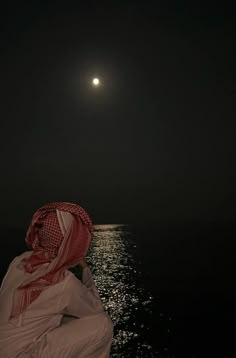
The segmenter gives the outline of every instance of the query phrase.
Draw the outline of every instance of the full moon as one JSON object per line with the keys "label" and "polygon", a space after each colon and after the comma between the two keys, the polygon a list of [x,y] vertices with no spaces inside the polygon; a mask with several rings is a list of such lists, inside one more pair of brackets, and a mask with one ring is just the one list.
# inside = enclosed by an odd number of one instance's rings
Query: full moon
{"label": "full moon", "polygon": [[96,87],[100,85],[100,80],[98,78],[94,78],[92,82],[95,87],[96,85]]}

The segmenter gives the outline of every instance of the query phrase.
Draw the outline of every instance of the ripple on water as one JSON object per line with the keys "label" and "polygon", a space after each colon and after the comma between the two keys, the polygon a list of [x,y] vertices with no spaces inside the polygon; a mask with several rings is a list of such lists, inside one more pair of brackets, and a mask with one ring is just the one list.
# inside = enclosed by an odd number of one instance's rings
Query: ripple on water
{"label": "ripple on water", "polygon": [[[96,285],[100,294],[105,309],[112,319],[114,326],[114,335],[111,353],[112,357],[126,358],[127,357],[141,357],[157,358],[163,356],[159,353],[154,351],[152,347],[147,340],[147,333],[151,328],[147,323],[149,315],[151,323],[152,305],[153,296],[137,283],[137,276],[142,274],[138,269],[133,255],[136,245],[126,225],[95,225],[92,243],[86,259],[91,267]],[[145,323],[142,319],[144,310],[146,317]],[[142,311],[142,315],[138,314]]]}

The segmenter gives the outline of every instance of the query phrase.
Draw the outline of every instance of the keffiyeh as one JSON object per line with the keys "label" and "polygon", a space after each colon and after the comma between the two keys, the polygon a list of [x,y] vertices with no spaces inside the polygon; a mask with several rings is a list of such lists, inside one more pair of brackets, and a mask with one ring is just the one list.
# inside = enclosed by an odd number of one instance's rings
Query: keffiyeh
{"label": "keffiyeh", "polygon": [[89,216],[81,206],[69,203],[62,202],[58,203],[51,203],[44,206],[38,210],[34,214],[25,239],[28,248],[34,252],[31,255],[21,261],[22,268],[27,272],[32,274],[14,291],[12,309],[10,319],[18,315],[23,311],[40,295],[42,291],[64,279],[65,270],[72,267],[76,266],[83,257],[86,256],[91,241],[92,229],[92,223]]}

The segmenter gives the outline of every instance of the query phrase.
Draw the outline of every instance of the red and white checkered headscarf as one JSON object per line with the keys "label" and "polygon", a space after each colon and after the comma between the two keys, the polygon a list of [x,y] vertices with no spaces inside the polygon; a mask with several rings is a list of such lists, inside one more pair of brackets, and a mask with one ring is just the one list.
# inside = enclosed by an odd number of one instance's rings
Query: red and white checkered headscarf
{"label": "red and white checkered headscarf", "polygon": [[[11,314],[9,319],[16,317],[23,311],[46,289],[51,285],[55,284],[63,280],[66,269],[76,266],[82,258],[86,255],[91,242],[92,228],[92,223],[90,218],[83,208],[78,205],[68,203],[61,202],[57,203],[50,203],[37,210],[33,216],[31,224],[28,229],[25,241],[29,249],[33,251],[31,255],[21,261],[22,266],[25,272],[31,273],[30,277],[23,282],[16,290],[13,297],[13,302]],[[48,265],[43,264],[48,263]]]}

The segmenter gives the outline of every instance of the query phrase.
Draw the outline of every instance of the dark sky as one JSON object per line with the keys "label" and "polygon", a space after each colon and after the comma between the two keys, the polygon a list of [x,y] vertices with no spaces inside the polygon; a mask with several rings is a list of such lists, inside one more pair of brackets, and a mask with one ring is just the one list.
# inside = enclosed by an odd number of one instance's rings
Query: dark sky
{"label": "dark sky", "polygon": [[[49,201],[66,201],[77,202],[89,212],[96,223],[131,223],[167,221],[205,220],[235,218],[235,154],[236,74],[235,27],[231,9],[211,7],[206,4],[190,5],[182,1],[151,2],[125,1],[110,1],[109,6],[91,2],[66,2],[22,1],[1,8],[1,104],[0,108],[1,128],[1,225],[11,225],[22,226],[28,224],[34,210]],[[93,75],[102,79],[103,86],[96,90],[88,84]]]}

